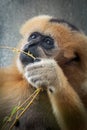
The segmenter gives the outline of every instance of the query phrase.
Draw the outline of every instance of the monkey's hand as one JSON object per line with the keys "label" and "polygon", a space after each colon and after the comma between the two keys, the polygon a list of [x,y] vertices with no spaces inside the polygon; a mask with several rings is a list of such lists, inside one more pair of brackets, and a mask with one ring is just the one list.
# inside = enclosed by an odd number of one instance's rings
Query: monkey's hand
{"label": "monkey's hand", "polygon": [[38,62],[36,62],[28,65],[25,70],[25,77],[30,84],[34,87],[36,88],[39,87],[45,87],[43,88],[50,87],[48,88],[52,87],[50,88],[55,89],[54,87],[57,85],[58,86],[57,84],[59,80],[58,74],[57,73],[57,69],[61,69],[60,68],[57,64],[55,60],[51,59],[42,59]]}
{"label": "monkey's hand", "polygon": [[77,94],[71,86],[67,80],[67,79],[62,70],[53,59],[41,59],[41,61],[37,62],[34,63],[27,66],[25,70],[25,76],[27,80],[32,86],[38,88],[36,87],[41,87],[46,88],[47,86],[47,91],[49,96],[55,116],[60,124],[62,130],[86,130],[87,126],[86,124],[87,124],[86,112],[82,103],[78,95]]}

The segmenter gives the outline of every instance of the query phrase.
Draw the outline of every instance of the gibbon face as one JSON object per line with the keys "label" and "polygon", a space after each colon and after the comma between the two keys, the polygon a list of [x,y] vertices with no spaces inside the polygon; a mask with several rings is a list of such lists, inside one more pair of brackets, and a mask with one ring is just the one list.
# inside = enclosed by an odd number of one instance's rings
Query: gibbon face
{"label": "gibbon face", "polygon": [[[86,52],[87,40],[86,36],[77,28],[69,23],[63,20],[59,20],[51,17],[49,16],[39,16],[33,18],[24,24],[24,25],[21,30],[21,34],[23,35],[23,38],[21,42],[23,44],[19,45],[22,46],[21,49],[26,52],[30,52],[35,57],[40,59],[41,58],[54,58],[63,70],[69,81],[76,89],[79,89],[75,86],[81,86],[84,80],[85,83],[85,76],[84,74],[87,66],[85,58],[86,59],[87,57]],[[20,53],[18,57],[18,62],[17,60],[18,67],[21,72],[22,73],[25,67],[29,64],[34,62],[34,60],[26,55],[22,53]]]}

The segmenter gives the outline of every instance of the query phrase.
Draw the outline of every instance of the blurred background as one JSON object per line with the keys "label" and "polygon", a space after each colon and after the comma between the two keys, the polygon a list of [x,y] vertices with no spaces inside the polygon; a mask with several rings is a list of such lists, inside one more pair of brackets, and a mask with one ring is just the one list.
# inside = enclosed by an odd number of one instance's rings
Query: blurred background
{"label": "blurred background", "polygon": [[[4,45],[16,47],[21,38],[20,33],[19,35],[19,30],[22,24],[27,20],[32,17],[37,15],[46,14],[54,16],[60,18],[62,18],[74,24],[79,28],[82,29],[87,35],[87,0],[0,0],[0,45]],[[5,49],[0,49],[0,67],[3,67],[9,65],[12,61],[12,59],[15,54],[12,52]]]}

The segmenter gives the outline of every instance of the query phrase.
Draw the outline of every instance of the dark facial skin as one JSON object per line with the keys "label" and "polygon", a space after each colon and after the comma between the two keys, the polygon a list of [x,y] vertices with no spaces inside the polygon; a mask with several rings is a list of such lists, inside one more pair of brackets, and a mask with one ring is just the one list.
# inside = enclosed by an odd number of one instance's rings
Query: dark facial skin
{"label": "dark facial skin", "polygon": [[[50,52],[53,51],[55,48],[55,46],[53,38],[49,36],[45,35],[42,34],[38,32],[35,32],[31,34],[28,39],[28,43],[26,44],[25,45],[23,49],[23,51],[27,52],[28,54],[28,52],[32,54],[37,58],[41,58],[42,56],[42,54],[46,56],[47,57],[51,56],[49,57],[51,57],[52,53]],[[33,63],[34,61],[34,59],[22,53],[20,53],[20,60],[24,66],[25,66],[30,63]],[[40,52],[39,50],[40,48]]]}
{"label": "dark facial skin", "polygon": [[[30,53],[36,58],[35,60],[27,55],[23,53],[20,53],[20,60],[22,64],[24,67],[30,63],[36,62],[41,60],[39,59],[41,58],[50,58],[55,57],[55,53],[56,55],[59,51],[56,45],[55,46],[55,42],[54,39],[50,36],[42,34],[38,32],[34,32],[28,37],[27,42],[29,43],[25,44],[24,48],[23,46],[23,51],[27,53],[29,52]],[[75,56],[69,59],[65,58],[62,53],[62,56],[60,51],[60,56],[61,54],[62,58],[59,58],[58,62],[61,67],[61,65],[60,60],[62,63],[61,59],[63,59],[65,65],[66,63],[67,65],[73,63],[73,62],[77,62],[79,61],[79,57],[78,54],[75,53]]]}

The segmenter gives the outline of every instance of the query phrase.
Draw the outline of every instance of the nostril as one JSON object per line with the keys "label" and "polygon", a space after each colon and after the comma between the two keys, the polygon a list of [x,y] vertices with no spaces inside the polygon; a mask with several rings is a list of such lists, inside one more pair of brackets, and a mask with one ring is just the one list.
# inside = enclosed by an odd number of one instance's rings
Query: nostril
{"label": "nostril", "polygon": [[39,42],[34,41],[36,42],[32,41],[34,42],[29,42],[29,44],[28,48],[32,47],[36,47],[39,43]]}

